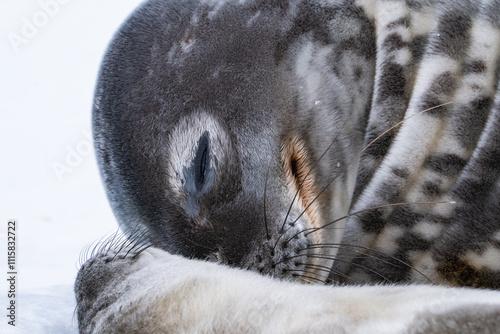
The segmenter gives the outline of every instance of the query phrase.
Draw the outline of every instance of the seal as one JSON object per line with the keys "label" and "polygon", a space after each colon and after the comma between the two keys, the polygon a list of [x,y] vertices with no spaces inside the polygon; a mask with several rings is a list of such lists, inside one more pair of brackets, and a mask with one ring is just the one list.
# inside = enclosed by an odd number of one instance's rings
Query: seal
{"label": "seal", "polygon": [[[106,54],[97,85],[93,115],[95,145],[100,169],[111,206],[128,240],[118,244],[105,242],[81,269],[75,284],[81,333],[203,332],[264,332],[433,333],[465,331],[489,333],[498,331],[498,306],[500,283],[500,67],[500,1],[272,0],[150,0],[143,3],[119,29]],[[406,283],[400,286],[317,287],[280,281],[237,268],[249,269],[281,279],[315,283]],[[452,287],[409,284],[426,282]]]}
{"label": "seal", "polygon": [[[342,220],[331,229],[319,228],[348,214],[356,176],[356,162],[343,174],[343,167],[362,149],[364,117],[369,106],[372,87],[374,49],[373,30],[368,21],[354,6],[332,5],[330,16],[318,11],[318,4],[283,1],[242,5],[238,3],[221,2],[221,8],[204,1],[148,1],[133,14],[116,35],[104,60],[97,88],[93,117],[95,145],[103,179],[111,205],[120,224],[128,232],[142,230],[153,236],[157,246],[172,253],[202,259],[211,259],[234,266],[254,269],[266,274],[283,277],[299,276],[302,271],[314,279],[325,279],[329,273],[322,268],[331,267],[336,248],[325,249],[321,258],[308,257],[310,244],[340,243],[342,234]],[[367,32],[358,38],[355,31],[338,29],[334,41],[325,30],[332,18],[338,15],[347,16]],[[357,37],[348,53],[338,46]],[[353,70],[335,75],[342,68],[360,69],[361,74]],[[296,23],[298,13],[308,19]],[[334,58],[337,66],[329,66]]]}
{"label": "seal", "polygon": [[259,1],[191,0],[183,1],[149,0],[136,10],[117,32],[104,59],[96,91],[93,119],[96,152],[107,194],[116,217],[127,236],[142,235],[163,250],[190,258],[207,259],[228,265],[255,270],[267,275],[310,282],[331,280],[344,283],[421,282],[500,289],[500,203],[497,198],[500,193],[500,107],[499,77],[500,51],[499,2],[487,0],[478,7],[474,1],[410,1],[356,0],[323,1],[293,0]]}

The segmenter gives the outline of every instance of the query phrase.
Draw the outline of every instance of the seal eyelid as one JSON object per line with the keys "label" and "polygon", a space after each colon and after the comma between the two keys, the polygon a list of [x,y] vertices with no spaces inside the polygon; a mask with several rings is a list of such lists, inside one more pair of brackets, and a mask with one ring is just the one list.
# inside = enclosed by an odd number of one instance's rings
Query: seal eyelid
{"label": "seal eyelid", "polygon": [[210,142],[209,133],[205,132],[198,141],[194,158],[190,163],[190,167],[184,166],[182,170],[185,179],[184,188],[186,199],[184,206],[185,211],[192,219],[200,214],[200,201],[203,195],[210,193],[216,181],[216,168],[211,167],[211,163],[213,160],[214,165],[217,166],[217,158],[212,152]]}
{"label": "seal eyelid", "polygon": [[200,169],[199,174],[200,172],[200,182],[203,183],[204,181],[205,176],[207,167],[208,147],[209,146],[205,147],[201,158]]}
{"label": "seal eyelid", "polygon": [[197,190],[201,191],[206,182],[207,171],[208,172],[210,168],[210,150],[209,133],[205,132],[200,139],[198,145],[197,152],[193,161],[195,168],[195,182]]}

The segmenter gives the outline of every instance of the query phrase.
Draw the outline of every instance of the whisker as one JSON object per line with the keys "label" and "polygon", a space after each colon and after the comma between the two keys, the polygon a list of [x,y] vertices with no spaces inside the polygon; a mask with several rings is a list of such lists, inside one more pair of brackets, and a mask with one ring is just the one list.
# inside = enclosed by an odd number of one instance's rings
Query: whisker
{"label": "whisker", "polygon": [[315,264],[299,263],[299,265],[303,265],[307,268],[303,270],[299,269],[286,269],[286,271],[290,272],[294,271],[298,271],[303,272],[301,271],[307,272],[306,269],[309,268],[315,268],[320,271],[325,272],[329,274],[333,272],[338,275],[341,276],[346,279],[356,282],[355,280],[342,273],[337,271],[333,271],[331,268],[324,266]]}
{"label": "whisker", "polygon": [[[434,282],[427,276],[419,270],[402,260],[396,257],[382,252],[372,248],[361,246],[342,244],[341,247],[352,248],[359,248],[363,249],[367,251],[371,251],[383,256],[385,256],[389,258],[402,264],[413,271],[417,273],[427,280],[429,283],[434,284]],[[391,264],[391,262],[386,261],[380,258],[381,257],[376,257],[377,259],[385,262],[386,263]],[[366,254],[356,250],[354,250],[354,251],[364,255],[366,256]],[[391,265],[395,266],[395,263]]]}
{"label": "whisker", "polygon": [[359,268],[361,268],[370,272],[371,273],[372,273],[386,281],[386,282],[393,283],[390,279],[379,273],[365,266],[360,264],[342,260],[337,258],[335,258],[332,260],[342,263],[350,264]]}
{"label": "whisker", "polygon": [[152,237],[149,233],[147,234],[148,238],[144,238],[134,245],[134,250],[137,254],[137,252],[141,253],[144,250],[152,246],[160,245],[159,244],[163,241],[158,236],[154,236]]}
{"label": "whisker", "polygon": [[453,103],[453,101],[445,103],[426,109],[408,117],[397,123],[386,130],[378,136],[368,144],[345,165],[333,178],[315,197],[306,207],[299,216],[295,219],[294,223],[296,223],[315,201],[322,195],[325,190],[329,188],[332,183],[341,175],[346,172],[348,167],[361,156],[362,153],[382,137],[397,127],[401,125],[408,120],[416,116],[421,114],[443,106]]}
{"label": "whisker", "polygon": [[154,247],[161,242],[160,241],[153,243],[152,243],[146,246],[145,244],[144,248],[137,250],[133,256],[132,255],[132,259],[134,259],[143,252],[148,249],[152,247]]}
{"label": "whisker", "polygon": [[87,258],[86,255],[88,249],[92,243],[90,243],[86,245],[85,246],[81,251],[79,255],[79,259],[78,260],[75,264],[77,271],[81,267]]}
{"label": "whisker", "polygon": [[124,241],[123,246],[120,250],[120,251],[127,248],[131,248],[133,244],[137,241],[142,239],[144,235],[146,235],[147,232],[144,230],[139,232],[139,227],[131,236]]}
{"label": "whisker", "polygon": [[[112,248],[115,244],[116,240],[115,239],[119,232],[119,229],[116,229],[115,233],[114,233],[103,241],[101,244],[101,245],[97,251],[97,254],[101,254],[103,253],[107,254],[107,253],[111,247]],[[121,235],[117,241],[119,241],[124,240],[123,235]]]}
{"label": "whisker", "polygon": [[[431,284],[435,284],[432,280],[422,272],[408,263],[396,257],[389,254],[384,253],[372,248],[363,246],[343,244],[330,244],[326,243],[324,244],[319,244],[311,245],[305,248],[299,249],[298,248],[297,252],[307,251],[312,249],[343,248],[353,248],[353,251],[364,256],[368,256],[366,252],[362,252],[357,249],[361,249],[366,251],[370,251],[382,256],[386,257],[397,262],[407,268],[417,273],[427,280]],[[379,261],[394,267],[399,267],[397,264],[386,260],[379,256],[369,255]],[[361,259],[364,257],[356,256],[351,256],[351,258],[357,259]],[[339,272],[337,274],[345,278],[349,277]],[[336,261],[340,260],[337,256],[333,258],[335,262]]]}
{"label": "whisker", "polygon": [[[307,276],[312,277],[311,275],[314,275],[315,273],[311,271],[295,269],[289,269],[285,271],[288,272],[299,272],[299,274],[293,275],[295,274],[291,274],[295,277],[300,276],[304,274],[310,274]],[[318,278],[317,280],[322,283],[324,284],[325,282],[324,283],[323,279]]]}
{"label": "whisker", "polygon": [[309,234],[314,233],[334,224],[344,219],[373,210],[381,209],[389,207],[395,207],[407,205],[423,205],[446,204],[456,204],[456,201],[446,201],[442,202],[439,201],[435,202],[407,202],[386,204],[378,206],[372,207],[358,211],[350,213],[347,215],[338,218],[326,224],[319,227],[313,227],[301,230],[289,238],[283,245],[287,245],[294,238],[302,233],[307,237]]}
{"label": "whisker", "polygon": [[[105,253],[105,255],[107,255],[109,251],[115,244],[116,237],[118,236],[120,230],[118,229],[117,228],[110,243],[110,247],[108,247]],[[122,234],[121,238],[123,236]]]}
{"label": "whisker", "polygon": [[134,248],[136,252],[140,250],[147,245],[153,244],[158,244],[162,241],[161,240],[154,238],[148,238],[150,239],[145,239],[141,241],[135,245],[134,244]]}
{"label": "whisker", "polygon": [[102,241],[106,238],[107,238],[107,236],[106,234],[101,237],[101,238],[96,241],[92,243],[92,249],[90,253],[90,257],[94,257],[95,254],[97,249],[102,245]]}
{"label": "whisker", "polygon": [[269,170],[270,166],[268,164],[268,169],[267,169],[265,182],[264,193],[263,207],[264,213],[264,223],[265,227],[266,235],[267,240],[270,240],[270,236],[268,227],[267,214],[266,202],[267,194],[267,185],[269,174]]}
{"label": "whisker", "polygon": [[[405,205],[453,204],[457,203],[453,201],[448,201],[446,202],[424,202],[402,203],[395,203],[378,206],[358,211],[337,219],[329,223],[317,228],[311,228],[305,229],[295,234],[283,244],[286,245],[297,236],[301,233],[305,233],[305,236],[323,229],[334,224],[339,221],[371,210],[379,209],[389,207],[393,207]],[[367,251],[371,251],[389,258],[396,261],[419,274],[433,285],[433,281],[423,273],[402,260],[388,254],[383,253],[374,249],[368,247],[351,245],[337,244],[315,244],[299,250],[299,252],[305,250],[332,247],[338,248],[343,247],[347,247],[363,249]],[[342,263],[346,263],[357,266],[374,273],[389,282],[392,282],[382,275],[364,266],[351,262],[343,261],[335,256],[330,259]],[[377,256],[377,259],[391,265],[396,266],[396,264],[387,261]],[[291,258],[311,255],[306,253],[307,254],[302,254],[292,257],[287,258],[286,260]],[[366,253],[355,251],[357,252],[366,256]],[[274,264],[278,264],[285,261],[281,261]]]}
{"label": "whisker", "polygon": [[410,202],[394,203],[386,204],[365,209],[354,212],[333,221],[325,225],[316,228],[312,228],[312,231],[305,234],[306,236],[310,234],[318,231],[343,219],[373,210],[381,209],[391,207],[395,207],[407,205],[424,205],[447,204],[456,204],[456,201],[438,201],[436,202]]}
{"label": "whisker", "polygon": [[328,273],[333,273],[344,278],[345,279],[352,281],[353,283],[357,283],[354,279],[340,272],[341,271],[334,270],[331,268],[325,267],[327,266],[322,266],[313,264],[309,264],[309,267],[317,267],[326,268],[328,269]]}
{"label": "whisker", "polygon": [[331,272],[330,268],[321,265],[311,264],[304,263],[305,269],[304,267],[304,272],[307,272],[307,269],[315,269],[319,271],[329,273]]}
{"label": "whisker", "polygon": [[122,250],[129,248],[133,243],[144,235],[145,235],[146,231],[144,230],[140,233],[138,235],[139,228],[140,230],[140,226],[138,223],[132,232],[131,232],[130,236],[123,241],[113,257],[112,257],[111,261],[115,261],[114,260]]}
{"label": "whisker", "polygon": [[139,244],[135,242],[143,243],[143,238],[147,233],[145,231],[137,238],[136,242],[134,239],[134,244],[130,246],[127,252],[126,253],[123,257],[124,258],[126,258],[130,252],[134,250],[135,252],[136,246]]}
{"label": "whisker", "polygon": [[304,279],[313,280],[308,282],[308,283],[315,284],[317,283],[313,282],[311,281],[316,281],[321,283],[324,284],[324,281],[322,279],[306,275],[302,274],[298,275],[294,274],[291,275],[294,277],[298,277],[302,279]]}
{"label": "whisker", "polygon": [[[317,249],[340,248],[339,244],[331,247],[327,244],[323,244],[325,245],[314,245],[310,247],[304,249],[298,250],[300,251],[313,249]],[[372,257],[382,262],[388,264],[392,266],[400,268],[400,266],[376,256]],[[380,252],[377,252],[383,255],[385,255],[395,260],[398,260],[407,267],[411,269],[413,269],[411,265],[406,263],[405,262],[394,257]],[[366,256],[367,254],[362,252],[358,250],[352,250],[355,252],[362,255]],[[350,256],[350,258],[357,259],[361,259],[364,257],[360,256]],[[376,251],[367,247],[359,247],[368,250]]]}
{"label": "whisker", "polygon": [[306,256],[312,258],[324,259],[329,260],[336,261],[342,263],[350,264],[368,271],[380,277],[386,281],[390,283],[394,283],[391,280],[379,273],[367,267],[360,264],[351,262],[339,259],[334,256],[330,256],[321,254],[301,254],[297,255],[288,257],[288,259],[298,258],[299,257]]}

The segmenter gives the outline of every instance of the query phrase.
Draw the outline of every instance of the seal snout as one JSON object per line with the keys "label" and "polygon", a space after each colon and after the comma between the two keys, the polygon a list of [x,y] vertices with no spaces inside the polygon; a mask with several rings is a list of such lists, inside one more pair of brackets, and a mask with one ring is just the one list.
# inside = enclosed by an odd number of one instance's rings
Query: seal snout
{"label": "seal snout", "polygon": [[302,223],[298,221],[293,224],[289,223],[283,228],[278,222],[277,233],[270,235],[270,237],[261,243],[247,258],[246,268],[257,271],[262,274],[288,279],[293,279],[303,273],[307,262],[307,249],[308,241],[303,229]]}

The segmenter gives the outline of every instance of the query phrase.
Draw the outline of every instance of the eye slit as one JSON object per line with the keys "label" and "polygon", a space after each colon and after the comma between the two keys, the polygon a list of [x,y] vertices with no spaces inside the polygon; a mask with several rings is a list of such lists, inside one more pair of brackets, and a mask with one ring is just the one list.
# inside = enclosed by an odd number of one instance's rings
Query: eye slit
{"label": "eye slit", "polygon": [[200,139],[198,143],[198,148],[193,162],[194,166],[195,180],[196,188],[200,192],[204,185],[206,180],[206,176],[207,172],[210,167],[210,147],[209,136],[208,132],[205,132]]}
{"label": "eye slit", "polygon": [[207,168],[208,148],[209,147],[205,147],[202,154],[200,166],[200,180],[203,184],[205,176]]}

